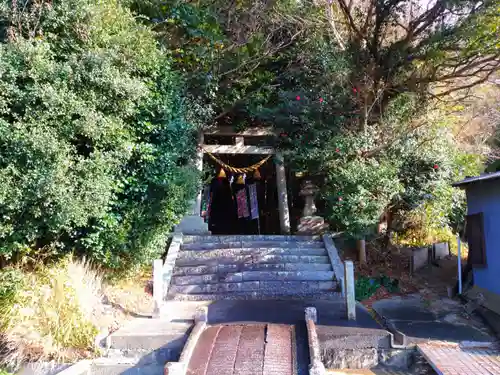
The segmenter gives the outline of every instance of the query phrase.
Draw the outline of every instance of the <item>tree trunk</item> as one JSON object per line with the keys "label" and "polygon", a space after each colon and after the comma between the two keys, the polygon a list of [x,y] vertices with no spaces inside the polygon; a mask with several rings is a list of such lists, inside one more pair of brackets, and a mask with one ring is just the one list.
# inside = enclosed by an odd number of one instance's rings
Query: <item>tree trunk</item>
{"label": "tree trunk", "polygon": [[380,216],[379,221],[377,225],[377,234],[381,235],[383,232],[383,228],[384,224],[386,221],[386,212],[385,212]]}
{"label": "tree trunk", "polygon": [[392,230],[393,215],[391,210],[390,209],[386,212],[385,216],[387,225],[387,227],[383,243],[384,243],[384,248],[387,250],[391,242]]}
{"label": "tree trunk", "polygon": [[366,258],[367,260],[366,253],[366,244],[365,239],[364,239],[357,240],[358,257],[360,264],[366,264]]}

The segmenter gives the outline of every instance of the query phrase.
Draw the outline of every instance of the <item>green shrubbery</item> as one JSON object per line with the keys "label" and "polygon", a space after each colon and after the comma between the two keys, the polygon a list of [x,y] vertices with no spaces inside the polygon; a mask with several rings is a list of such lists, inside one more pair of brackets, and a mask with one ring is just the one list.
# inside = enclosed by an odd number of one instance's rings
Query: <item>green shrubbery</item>
{"label": "green shrubbery", "polygon": [[73,250],[87,255],[105,267],[122,268],[149,260],[162,252],[166,234],[183,213],[196,185],[193,172],[186,166],[194,150],[193,127],[185,121],[182,83],[178,75],[171,70],[168,54],[162,52],[151,29],[137,22],[133,14],[118,1],[71,0],[62,2],[40,1],[24,8],[16,3],[0,8],[4,39],[0,47],[0,182],[0,257],[6,260],[34,256],[40,248],[44,255],[56,255]]}
{"label": "green shrubbery", "polygon": [[378,277],[367,277],[363,276],[356,279],[355,288],[355,292],[356,300],[361,301],[365,300],[369,298],[375,294],[380,287],[384,287],[386,291],[390,293],[394,293],[399,291],[399,281],[396,279],[392,279],[384,275]]}

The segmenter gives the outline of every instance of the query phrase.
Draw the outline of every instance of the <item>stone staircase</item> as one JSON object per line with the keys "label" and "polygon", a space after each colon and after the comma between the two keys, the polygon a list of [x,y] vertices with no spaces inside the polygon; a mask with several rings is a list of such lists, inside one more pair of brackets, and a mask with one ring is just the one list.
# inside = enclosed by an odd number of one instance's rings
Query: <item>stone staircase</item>
{"label": "stone staircase", "polygon": [[166,293],[167,300],[187,301],[196,301],[230,299],[339,299],[341,294],[339,275],[335,274],[329,254],[321,237],[307,236],[264,236],[184,236],[177,255]]}

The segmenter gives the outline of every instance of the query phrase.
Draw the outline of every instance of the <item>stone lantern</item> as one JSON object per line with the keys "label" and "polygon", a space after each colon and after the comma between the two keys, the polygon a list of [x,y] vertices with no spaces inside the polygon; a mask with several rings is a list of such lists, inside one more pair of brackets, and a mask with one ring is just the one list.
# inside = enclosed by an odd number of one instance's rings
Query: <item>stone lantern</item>
{"label": "stone lantern", "polygon": [[320,234],[324,232],[328,229],[329,225],[325,223],[324,218],[319,216],[315,216],[317,209],[315,203],[315,197],[319,190],[310,180],[306,180],[303,184],[301,189],[299,195],[303,197],[305,202],[303,212],[297,230],[297,234]]}
{"label": "stone lantern", "polygon": [[310,180],[306,180],[303,185],[299,193],[300,196],[304,197],[305,203],[302,215],[304,217],[312,216],[316,213],[317,209],[315,205],[314,199],[319,190]]}

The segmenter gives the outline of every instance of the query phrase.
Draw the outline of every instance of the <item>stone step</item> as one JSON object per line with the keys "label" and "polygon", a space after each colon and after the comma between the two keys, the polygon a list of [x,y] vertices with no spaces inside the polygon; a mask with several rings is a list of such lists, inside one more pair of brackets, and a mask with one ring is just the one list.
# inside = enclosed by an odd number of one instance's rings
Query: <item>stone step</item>
{"label": "stone step", "polygon": [[302,301],[306,299],[313,301],[337,301],[341,302],[343,299],[340,292],[332,291],[319,291],[306,293],[302,293],[294,295],[288,294],[290,295],[281,294],[283,295],[263,294],[255,291],[253,292],[243,292],[221,293],[193,294],[179,293],[168,296],[168,301],[203,301],[252,300],[281,300]]}
{"label": "stone step", "polygon": [[181,247],[182,250],[207,250],[239,248],[300,248],[324,248],[324,245],[323,241],[228,241],[226,242],[198,242],[182,244]]}
{"label": "stone step", "polygon": [[181,252],[176,261],[176,267],[195,266],[214,266],[222,264],[227,265],[232,265],[240,263],[269,264],[303,263],[330,264],[329,256],[286,255],[262,255],[264,256],[252,255],[226,256],[214,257],[181,256]]}
{"label": "stone step", "polygon": [[132,351],[135,350],[161,350],[170,355],[173,352],[181,351],[193,325],[191,322],[183,323],[173,323],[159,319],[145,319],[139,318],[132,321],[107,337],[106,344],[109,349],[115,349]]}
{"label": "stone step", "polygon": [[190,258],[204,258],[206,259],[210,258],[234,256],[252,256],[275,255],[287,255],[310,256],[327,256],[328,252],[323,248],[304,248],[300,249],[296,248],[231,248],[227,249],[201,250],[184,250],[179,253],[177,259]]}
{"label": "stone step", "polygon": [[306,236],[284,235],[202,235],[200,236],[183,236],[183,244],[192,243],[211,242],[215,242],[224,243],[234,241],[292,241],[296,242],[307,241],[322,241],[322,236]]}
{"label": "stone step", "polygon": [[193,275],[218,274],[232,272],[257,271],[332,271],[331,264],[307,263],[264,264],[252,264],[241,263],[239,264],[231,264],[207,266],[177,267],[174,269],[173,276],[186,276]]}
{"label": "stone step", "polygon": [[[326,375],[405,375],[426,374],[425,372],[421,373],[410,370],[403,370],[380,366],[377,366],[371,369],[327,369]],[[434,373],[429,372],[428,374]]]}
{"label": "stone step", "polygon": [[317,336],[324,355],[331,351],[347,349],[355,349],[353,350],[370,348],[383,349],[391,349],[391,335],[387,330],[380,328],[371,328],[360,326],[334,326],[317,324],[316,327]]}
{"label": "stone step", "polygon": [[90,368],[86,375],[164,375],[164,364],[153,364],[145,365],[141,363],[130,364],[122,363],[104,363],[101,361],[95,361],[90,367]]}
{"label": "stone step", "polygon": [[216,284],[222,282],[234,282],[257,281],[331,281],[334,279],[334,275],[333,271],[265,271],[244,271],[244,272],[217,274],[192,275],[186,276],[174,276],[172,280],[173,285],[211,284]]}
{"label": "stone step", "polygon": [[254,281],[232,282],[221,282],[213,284],[202,284],[180,285],[171,284],[168,290],[170,296],[177,294],[214,294],[219,293],[223,294],[235,292],[256,292],[267,295],[298,295],[320,291],[337,291],[338,285],[336,281],[331,280],[329,281]]}

